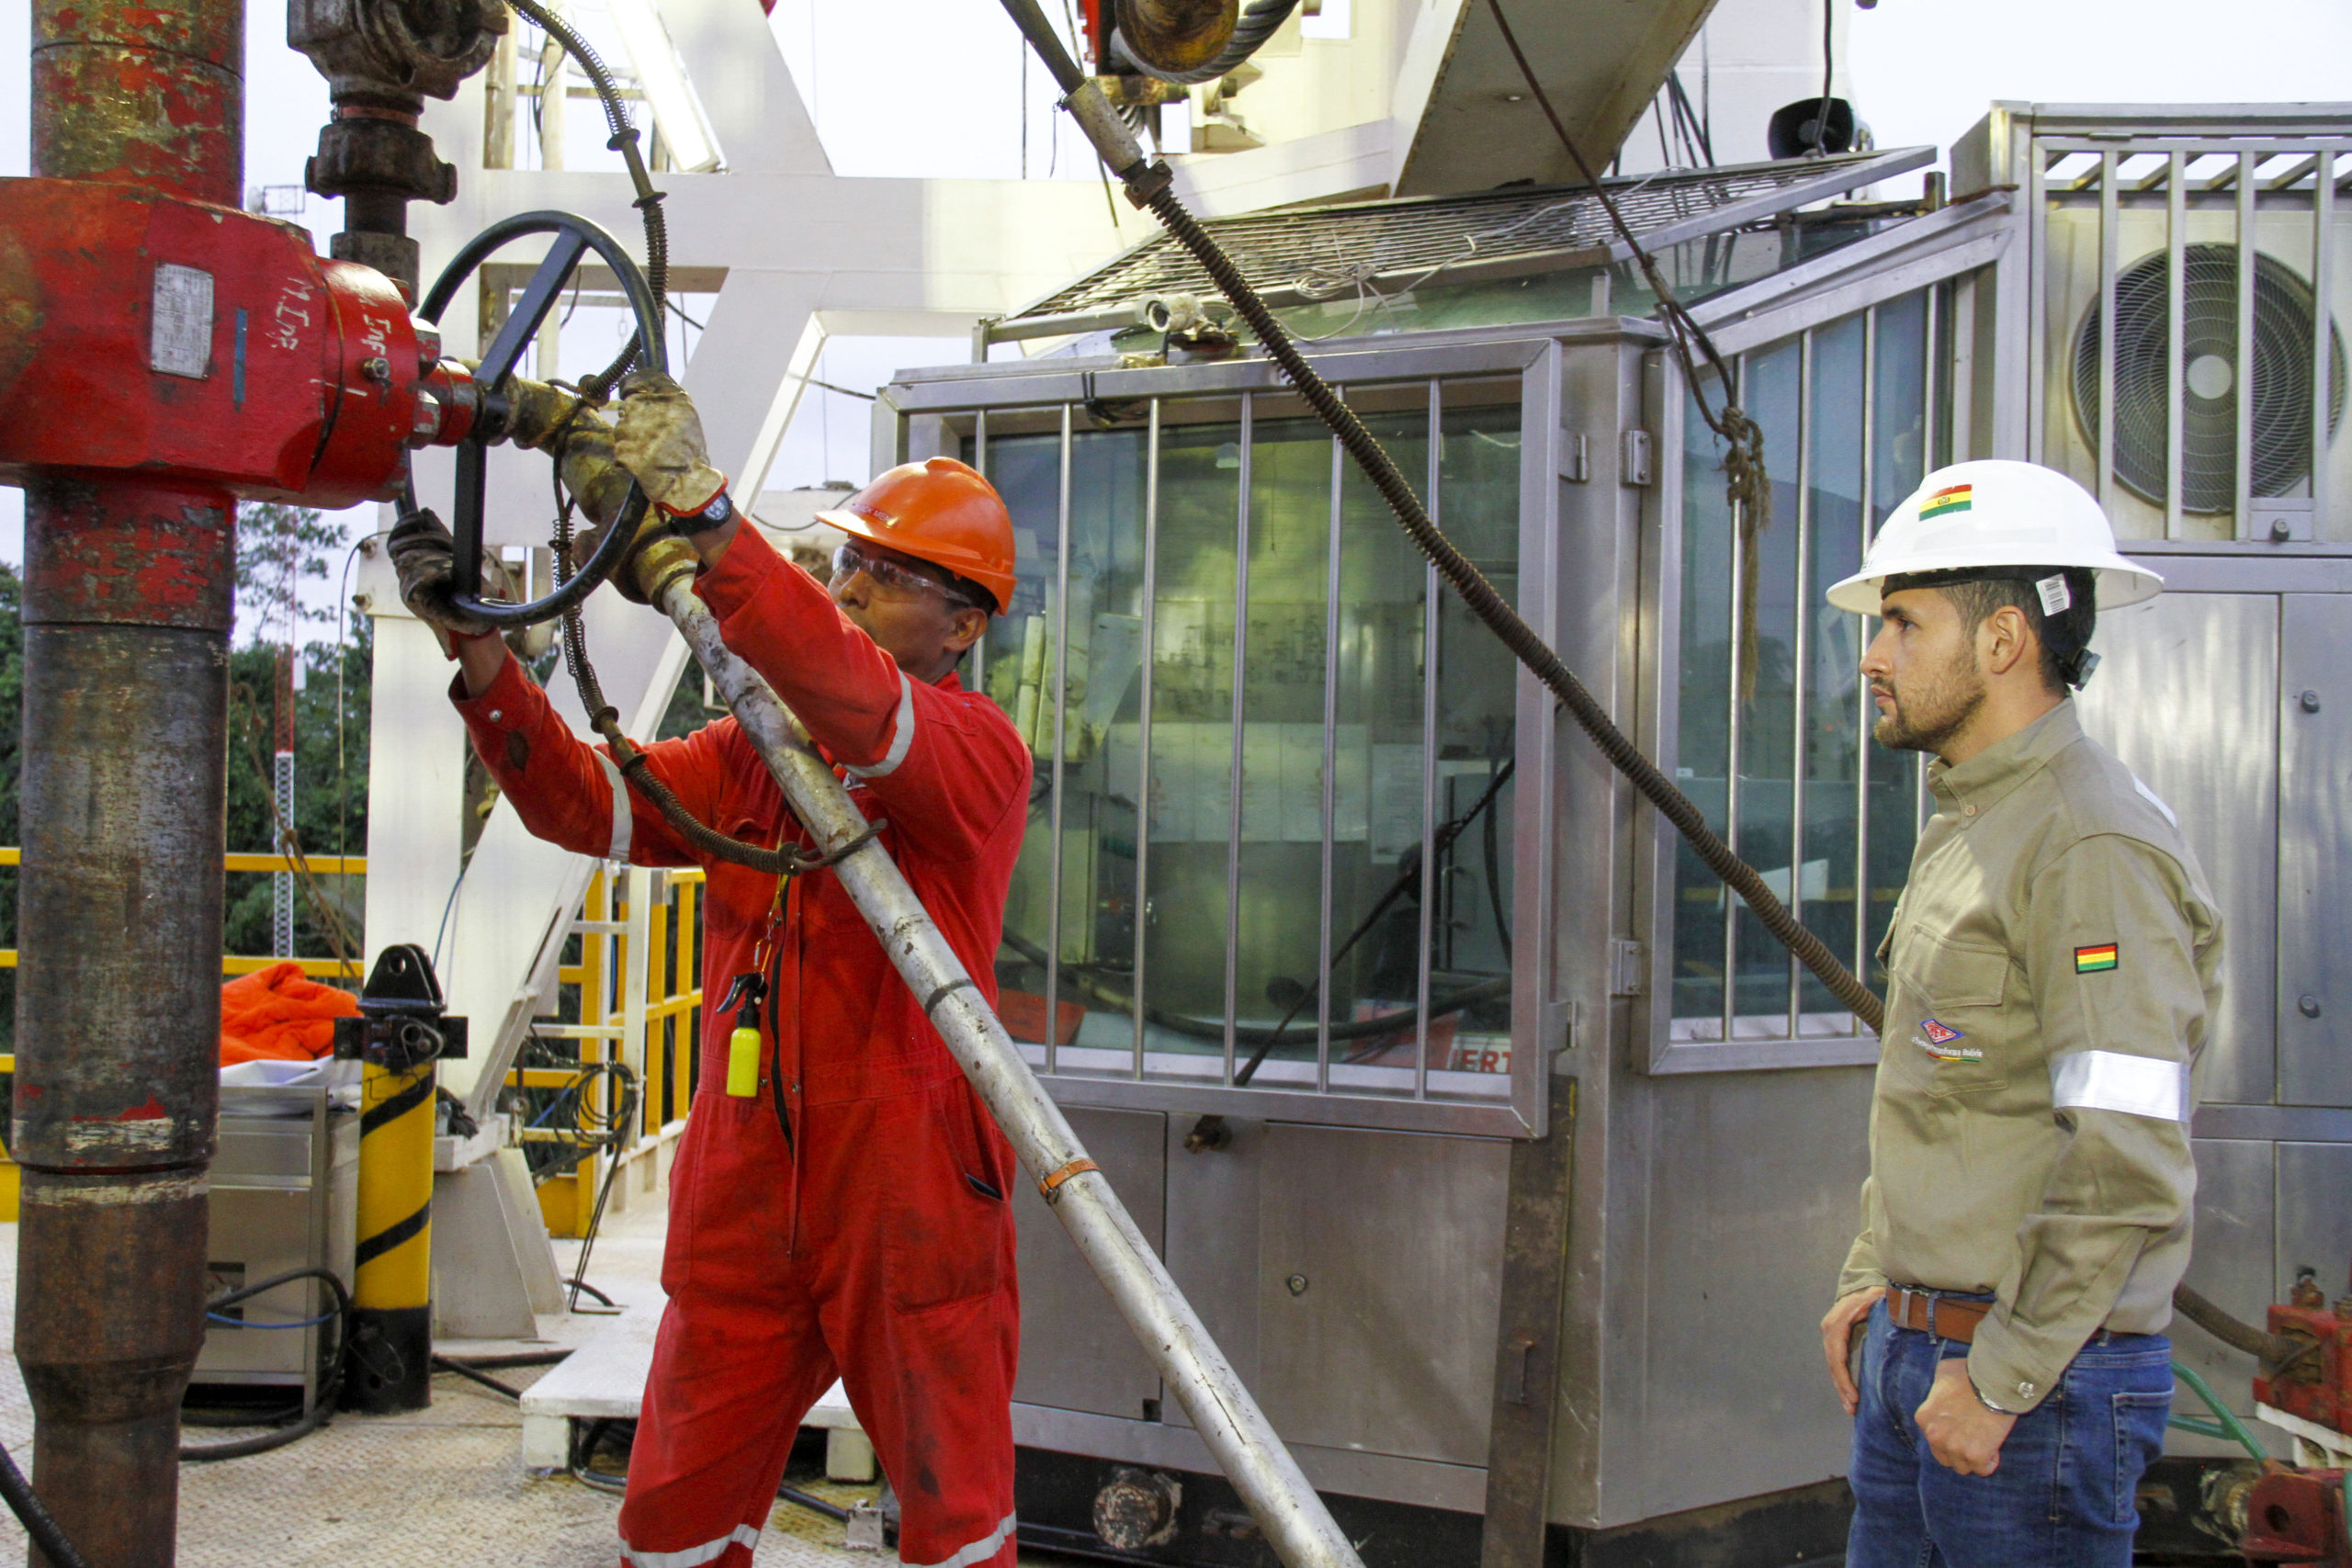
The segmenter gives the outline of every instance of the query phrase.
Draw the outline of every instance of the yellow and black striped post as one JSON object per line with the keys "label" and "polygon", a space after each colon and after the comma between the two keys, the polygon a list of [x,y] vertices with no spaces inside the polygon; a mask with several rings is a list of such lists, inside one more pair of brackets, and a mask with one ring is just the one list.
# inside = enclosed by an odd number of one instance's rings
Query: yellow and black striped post
{"label": "yellow and black striped post", "polygon": [[431,1368],[430,1207],[433,1188],[436,1061],[465,1054],[464,1020],[444,1018],[441,994],[426,953],[413,944],[387,948],[379,956],[360,998],[361,1017],[343,1022],[337,1053],[364,1060],[352,1316],[341,1404],[347,1409],[377,1415],[429,1405]]}
{"label": "yellow and black striped post", "polygon": [[345,1407],[375,1414],[422,1408],[430,1404],[430,1205],[434,1178],[435,1066],[431,1061],[403,1070],[368,1063],[363,1077],[351,1351],[344,1388]]}

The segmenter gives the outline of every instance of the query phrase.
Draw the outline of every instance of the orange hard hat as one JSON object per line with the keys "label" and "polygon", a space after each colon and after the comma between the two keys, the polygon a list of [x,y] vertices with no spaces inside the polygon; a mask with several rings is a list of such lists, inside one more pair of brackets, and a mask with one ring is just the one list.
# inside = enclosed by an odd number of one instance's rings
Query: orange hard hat
{"label": "orange hard hat", "polygon": [[1016,549],[1012,520],[999,494],[976,469],[954,458],[939,457],[897,466],[873,480],[839,508],[817,513],[819,521],[944,568],[982,587],[994,598],[999,615],[1010,605],[1014,589]]}

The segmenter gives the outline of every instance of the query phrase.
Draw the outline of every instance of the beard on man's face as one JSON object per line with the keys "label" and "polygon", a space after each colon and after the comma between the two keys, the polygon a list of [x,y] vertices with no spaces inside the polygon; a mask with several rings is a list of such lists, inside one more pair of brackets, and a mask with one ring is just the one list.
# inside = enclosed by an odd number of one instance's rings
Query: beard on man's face
{"label": "beard on man's face", "polygon": [[1985,699],[1985,687],[1972,647],[1964,647],[1941,665],[1912,674],[1900,682],[1874,678],[1870,682],[1874,694],[1889,696],[1894,705],[1875,721],[1872,734],[1877,742],[1891,749],[1937,752],[1972,719]]}

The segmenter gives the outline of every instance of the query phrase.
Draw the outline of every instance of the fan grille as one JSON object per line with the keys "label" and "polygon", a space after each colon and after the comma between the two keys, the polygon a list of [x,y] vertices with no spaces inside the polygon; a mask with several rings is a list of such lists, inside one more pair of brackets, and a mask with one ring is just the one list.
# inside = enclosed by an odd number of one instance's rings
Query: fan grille
{"label": "fan grille", "polygon": [[[2201,243],[2183,248],[2182,511],[2223,513],[2234,509],[2238,279],[2237,246]],[[2250,496],[2278,497],[2301,485],[2312,472],[2312,354],[2314,300],[2311,286],[2290,267],[2268,254],[2256,254],[2253,305],[2254,339],[2250,359]],[[2114,472],[2122,485],[2156,505],[2166,502],[2169,258],[2160,252],[2133,264],[2116,277]],[[2081,321],[2073,345],[2072,390],[2075,414],[2087,439],[2096,447],[2100,426],[2099,347],[2103,307],[2095,300]],[[2342,336],[2330,322],[2329,431],[2340,423],[2346,389]]]}

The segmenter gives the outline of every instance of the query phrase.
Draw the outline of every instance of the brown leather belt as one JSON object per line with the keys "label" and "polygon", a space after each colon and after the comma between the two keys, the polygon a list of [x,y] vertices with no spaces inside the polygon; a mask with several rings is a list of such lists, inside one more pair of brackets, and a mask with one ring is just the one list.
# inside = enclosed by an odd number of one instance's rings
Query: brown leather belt
{"label": "brown leather belt", "polygon": [[1960,1343],[1972,1343],[1978,1325],[1991,1310],[1992,1303],[1960,1299],[1932,1292],[1892,1285],[1885,1299],[1891,1321],[1897,1326],[1923,1332]]}

